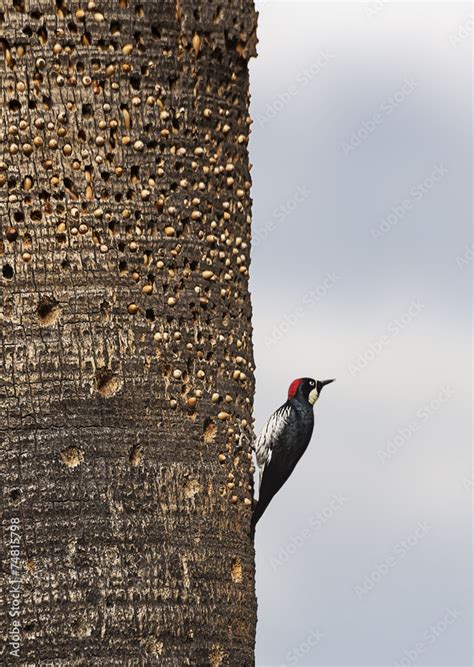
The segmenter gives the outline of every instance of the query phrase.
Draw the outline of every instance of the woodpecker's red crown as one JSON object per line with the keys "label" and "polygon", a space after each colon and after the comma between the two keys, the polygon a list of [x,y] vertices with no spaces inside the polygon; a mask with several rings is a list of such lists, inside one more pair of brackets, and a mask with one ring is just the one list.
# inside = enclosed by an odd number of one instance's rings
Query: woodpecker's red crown
{"label": "woodpecker's red crown", "polygon": [[293,381],[292,381],[289,387],[288,392],[288,399],[291,400],[295,396],[298,389],[302,383],[304,378],[300,378]]}

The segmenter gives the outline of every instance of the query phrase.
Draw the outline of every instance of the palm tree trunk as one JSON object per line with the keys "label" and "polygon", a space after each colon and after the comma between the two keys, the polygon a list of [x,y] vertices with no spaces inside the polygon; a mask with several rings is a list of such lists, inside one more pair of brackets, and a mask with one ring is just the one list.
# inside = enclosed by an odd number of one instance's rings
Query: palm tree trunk
{"label": "palm tree trunk", "polygon": [[159,0],[55,0],[6,0],[0,11],[3,120],[0,165],[2,328],[2,411],[0,473],[4,494],[2,555],[6,564],[2,602],[3,661],[30,664],[139,665],[253,665],[256,611],[253,546],[248,536],[252,497],[252,464],[247,435],[251,427],[254,384],[248,280],[251,202],[248,151],[248,60],[255,52],[256,14],[251,0],[222,4]]}

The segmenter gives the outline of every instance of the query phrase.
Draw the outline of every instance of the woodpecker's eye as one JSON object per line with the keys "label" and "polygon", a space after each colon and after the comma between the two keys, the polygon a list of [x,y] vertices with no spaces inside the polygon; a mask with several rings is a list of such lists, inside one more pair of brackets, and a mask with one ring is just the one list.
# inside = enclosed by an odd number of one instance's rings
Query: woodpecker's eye
{"label": "woodpecker's eye", "polygon": [[315,383],[312,379],[309,384],[311,385],[309,386],[314,386],[315,384]]}

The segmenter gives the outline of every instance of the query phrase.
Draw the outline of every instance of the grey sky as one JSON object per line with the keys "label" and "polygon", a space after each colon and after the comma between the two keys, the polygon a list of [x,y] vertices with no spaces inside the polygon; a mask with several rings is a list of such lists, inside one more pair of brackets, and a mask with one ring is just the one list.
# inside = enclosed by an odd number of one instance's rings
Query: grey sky
{"label": "grey sky", "polygon": [[256,427],[285,399],[288,383],[297,376],[337,377],[315,406],[315,437],[294,475],[272,503],[257,529],[258,665],[471,665],[471,276],[472,254],[471,221],[471,66],[472,6],[468,3],[379,3],[260,2],[259,57],[251,65],[253,131],[250,149],[253,164],[254,236],[251,272],[257,376]]}

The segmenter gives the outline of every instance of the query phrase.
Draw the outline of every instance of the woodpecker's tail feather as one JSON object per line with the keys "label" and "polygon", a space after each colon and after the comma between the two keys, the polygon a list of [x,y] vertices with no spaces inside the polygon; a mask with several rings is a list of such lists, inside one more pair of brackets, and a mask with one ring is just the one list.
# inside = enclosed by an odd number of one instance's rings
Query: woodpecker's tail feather
{"label": "woodpecker's tail feather", "polygon": [[250,535],[251,539],[254,539],[256,526],[258,519],[255,514],[255,509],[253,514],[252,514],[250,526]]}
{"label": "woodpecker's tail feather", "polygon": [[254,538],[256,525],[259,520],[265,511],[271,499],[270,497],[266,502],[263,498],[259,499],[254,509],[251,519],[251,536]]}
{"label": "woodpecker's tail feather", "polygon": [[252,541],[253,541],[255,537],[256,521],[254,517],[254,515],[253,514],[251,518],[250,529],[250,537]]}

